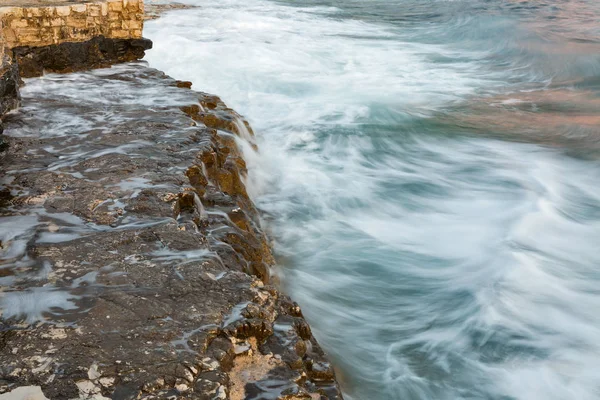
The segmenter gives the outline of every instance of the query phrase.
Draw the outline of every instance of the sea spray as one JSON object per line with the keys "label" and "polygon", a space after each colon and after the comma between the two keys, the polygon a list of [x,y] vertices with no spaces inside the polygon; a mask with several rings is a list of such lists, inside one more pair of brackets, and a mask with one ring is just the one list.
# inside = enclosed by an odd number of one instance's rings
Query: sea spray
{"label": "sea spray", "polygon": [[[302,306],[317,336],[337,364],[347,396],[355,400],[487,398],[492,399],[596,399],[599,388],[599,318],[594,311],[600,301],[597,246],[600,234],[598,125],[600,110],[597,104],[600,42],[594,22],[600,15],[598,3],[589,1],[528,2],[316,1],[301,2],[227,0],[202,2],[202,8],[173,12],[145,27],[156,48],[146,59],[179,79],[188,79],[203,90],[219,94],[253,124],[260,153],[242,143],[249,171],[248,190],[261,210],[275,244],[283,286]],[[176,54],[184,57],[178,64],[166,62]]]}

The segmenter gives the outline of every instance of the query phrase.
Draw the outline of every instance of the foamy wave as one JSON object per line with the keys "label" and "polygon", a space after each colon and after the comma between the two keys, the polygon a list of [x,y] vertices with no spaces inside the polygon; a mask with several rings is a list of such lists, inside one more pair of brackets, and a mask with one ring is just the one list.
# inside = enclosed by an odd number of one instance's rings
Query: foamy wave
{"label": "foamy wave", "polygon": [[[220,95],[253,123],[261,153],[242,143],[250,171],[249,191],[263,212],[276,244],[284,284],[304,309],[320,341],[336,361],[347,397],[364,400],[385,399],[597,399],[600,316],[595,314],[599,301],[596,244],[600,238],[599,164],[567,157],[562,151],[529,144],[505,142],[465,135],[460,124],[451,125],[437,116],[449,114],[460,122],[463,115],[451,112],[471,98],[515,84],[539,80],[543,84],[565,65],[563,58],[545,68],[515,41],[524,27],[509,19],[494,19],[495,13],[476,18],[464,12],[431,24],[406,24],[404,31],[389,23],[339,17],[340,10],[332,7],[293,7],[274,2],[230,0],[204,2],[188,0],[202,8],[173,12],[146,25],[146,34],[156,43],[146,60],[176,78],[192,80],[197,88]],[[443,33],[451,23],[452,46],[439,41],[410,39]],[[490,68],[493,52],[507,52],[496,67]],[[434,19],[441,2],[425,3]],[[476,44],[457,51],[459,42]],[[489,48],[471,49],[488,42]],[[464,2],[454,2],[459,12]]]}

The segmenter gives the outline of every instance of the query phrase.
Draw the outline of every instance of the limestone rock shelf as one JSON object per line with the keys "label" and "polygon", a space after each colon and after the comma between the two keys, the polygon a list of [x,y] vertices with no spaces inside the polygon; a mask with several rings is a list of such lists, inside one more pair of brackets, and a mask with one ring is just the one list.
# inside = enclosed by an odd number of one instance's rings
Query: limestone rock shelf
{"label": "limestone rock shelf", "polygon": [[0,239],[3,247],[0,265],[0,393],[26,386],[39,386],[49,399],[91,398],[136,399],[341,399],[334,373],[296,303],[270,285],[269,272],[273,259],[256,210],[247,195],[243,181],[246,169],[235,139],[241,135],[252,141],[252,133],[245,121],[216,97],[194,91],[139,62],[103,70],[30,80],[23,90],[23,108],[6,119],[8,147],[0,164],[4,193],[0,222]]}

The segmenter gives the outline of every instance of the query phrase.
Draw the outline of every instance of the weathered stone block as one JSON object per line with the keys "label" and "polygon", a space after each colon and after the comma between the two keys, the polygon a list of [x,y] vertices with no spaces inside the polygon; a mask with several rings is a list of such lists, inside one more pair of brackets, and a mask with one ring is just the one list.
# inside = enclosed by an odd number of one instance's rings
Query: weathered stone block
{"label": "weathered stone block", "polygon": [[2,35],[7,45],[9,45],[12,43],[17,41],[17,38],[16,33],[13,29],[9,28],[5,28],[3,29],[2,30]]}
{"label": "weathered stone block", "polygon": [[67,16],[71,14],[71,7],[69,6],[56,6],[55,9],[56,15],[61,16]]}
{"label": "weathered stone block", "polygon": [[132,20],[124,20],[126,21],[122,21],[122,28],[128,30],[138,29],[142,29],[143,25],[144,24],[140,21]]}
{"label": "weathered stone block", "polygon": [[6,18],[10,17],[17,18],[22,18],[24,15],[24,9],[19,7],[5,7],[1,9],[0,10],[0,17]]}
{"label": "weathered stone block", "polygon": [[124,39],[129,38],[129,32],[128,30],[124,30],[120,29],[122,30],[115,30],[111,31],[111,36],[114,38],[120,39]]}
{"label": "weathered stone block", "polygon": [[10,27],[14,29],[19,28],[24,28],[28,27],[29,24],[27,19],[15,19],[10,22]]}
{"label": "weathered stone block", "polygon": [[41,30],[39,28],[35,27],[29,27],[27,28],[23,28],[19,29],[19,40],[30,41],[39,39]]}
{"label": "weathered stone block", "polygon": [[50,22],[50,26],[55,27],[63,26],[66,25],[66,21],[62,18],[54,18],[49,21]]}
{"label": "weathered stone block", "polygon": [[43,16],[43,12],[44,10],[45,9],[32,7],[33,8],[30,8],[26,9],[28,18],[41,17]]}
{"label": "weathered stone block", "polygon": [[72,12],[81,13],[85,13],[87,10],[88,6],[85,4],[77,4],[71,6],[71,10]]}
{"label": "weathered stone block", "polygon": [[112,21],[121,20],[122,18],[122,14],[118,12],[110,11],[108,13],[108,19]]}
{"label": "weathered stone block", "polygon": [[137,12],[141,10],[139,2],[130,2],[123,8],[129,12],[137,13]]}
{"label": "weathered stone block", "polygon": [[87,21],[85,17],[81,18],[82,17],[67,17],[65,25],[69,27],[80,29],[83,29],[87,27]]}
{"label": "weathered stone block", "polygon": [[87,8],[87,15],[91,17],[97,17],[101,15],[101,6],[98,4],[89,4]]}
{"label": "weathered stone block", "polygon": [[117,1],[113,2],[109,2],[108,5],[110,11],[122,11],[123,9],[123,3],[120,1]]}

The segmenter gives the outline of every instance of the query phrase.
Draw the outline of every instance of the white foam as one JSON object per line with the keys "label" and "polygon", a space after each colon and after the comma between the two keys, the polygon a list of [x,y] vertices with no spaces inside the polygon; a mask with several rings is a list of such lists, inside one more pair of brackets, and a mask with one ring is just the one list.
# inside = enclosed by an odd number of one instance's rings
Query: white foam
{"label": "white foam", "polygon": [[28,241],[32,238],[35,232],[38,222],[37,216],[14,216],[12,217],[4,217],[0,219],[0,242],[2,242],[2,248],[0,248],[0,257],[3,259],[15,259],[21,257],[25,254]]}
{"label": "white foam", "polygon": [[[293,297],[300,302],[316,336],[343,372],[345,389],[353,399],[416,399],[501,398],[553,400],[596,398],[600,381],[599,356],[600,301],[597,244],[600,239],[599,166],[538,146],[466,137],[447,137],[422,131],[407,121],[427,122],[427,117],[496,84],[496,74],[483,73],[476,54],[457,53],[443,46],[411,42],[387,26],[331,17],[336,9],[320,7],[289,7],[276,2],[231,0],[209,1],[188,0],[203,7],[172,13],[146,24],[145,33],[155,42],[147,61],[178,79],[193,80],[195,87],[220,95],[226,103],[248,118],[257,135],[259,155],[245,141],[240,142],[249,168],[248,191],[267,216],[280,260],[291,263],[279,272]],[[444,58],[466,60],[449,63],[429,61]]]}
{"label": "white foam", "polygon": [[227,0],[219,2],[191,2],[202,7],[169,14],[145,25],[145,32],[154,42],[154,49],[145,56],[149,63],[180,79],[190,79],[203,90],[221,95],[229,105],[246,115],[255,129],[296,127],[325,123],[350,123],[369,115],[369,103],[401,104],[415,111],[425,112],[493,82],[481,80],[477,64],[470,62],[434,65],[427,61],[428,56],[439,54],[447,57],[458,56],[446,48],[437,45],[417,44],[405,41],[385,27],[350,20],[342,21],[326,18],[335,9],[287,7],[263,0],[250,3],[239,0]]}
{"label": "white foam", "polygon": [[45,314],[53,314],[62,310],[73,310],[78,308],[74,301],[80,297],[70,294],[68,290],[51,287],[36,287],[21,291],[4,292],[0,293],[0,307],[3,319],[18,318],[24,317],[28,323],[32,323],[45,320]]}

